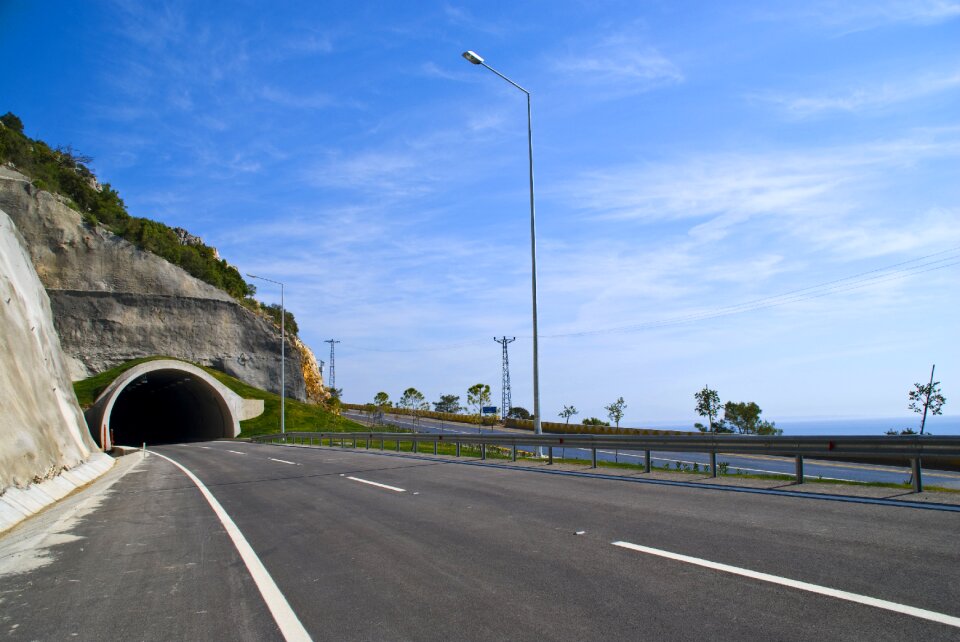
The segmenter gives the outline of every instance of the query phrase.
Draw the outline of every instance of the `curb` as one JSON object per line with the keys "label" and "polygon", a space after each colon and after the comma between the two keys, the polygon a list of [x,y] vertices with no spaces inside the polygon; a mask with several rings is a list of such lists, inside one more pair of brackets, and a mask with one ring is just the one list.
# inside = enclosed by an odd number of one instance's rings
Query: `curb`
{"label": "curb", "polygon": [[85,462],[71,469],[63,471],[60,475],[37,484],[33,484],[24,489],[13,487],[6,489],[0,497],[0,533],[4,533],[27,518],[40,512],[73,492],[98,478],[113,467],[115,460],[106,454],[96,452]]}

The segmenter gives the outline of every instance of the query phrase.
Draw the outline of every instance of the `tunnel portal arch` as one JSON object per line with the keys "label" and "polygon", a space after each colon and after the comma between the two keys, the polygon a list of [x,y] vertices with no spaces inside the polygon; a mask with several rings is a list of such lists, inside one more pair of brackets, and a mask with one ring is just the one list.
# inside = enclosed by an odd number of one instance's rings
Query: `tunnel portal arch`
{"label": "tunnel portal arch", "polygon": [[236,437],[240,432],[240,421],[257,416],[263,412],[263,400],[243,399],[198,366],[172,359],[162,359],[142,363],[123,373],[106,388],[86,414],[93,436],[103,450],[111,450],[115,444],[137,446],[143,443],[151,444],[209,440]]}

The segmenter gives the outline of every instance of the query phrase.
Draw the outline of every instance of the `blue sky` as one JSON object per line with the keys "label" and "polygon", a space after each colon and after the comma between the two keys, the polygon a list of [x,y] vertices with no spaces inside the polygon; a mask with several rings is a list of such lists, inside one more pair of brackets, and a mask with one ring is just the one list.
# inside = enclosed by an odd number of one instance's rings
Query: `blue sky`
{"label": "blue sky", "polygon": [[[19,114],[29,135],[89,153],[98,174],[120,191],[132,213],[189,228],[242,270],[284,281],[303,339],[328,361],[326,339],[337,338],[337,383],[355,403],[416,386],[431,400],[486,381],[499,401],[500,349],[493,336],[517,336],[510,348],[514,404],[531,408],[530,267],[525,103],[523,93],[459,56],[469,48],[532,92],[537,203],[543,419],[554,420],[564,404],[575,404],[583,416],[605,416],[603,406],[623,395],[628,426],[695,420],[693,393],[708,383],[725,400],[757,402],[771,421],[805,417],[899,417],[908,426],[907,390],[936,364],[951,415],[958,414],[960,288],[960,3],[952,0],[759,2],[344,3],[28,2],[0,1],[1,110]],[[275,302],[279,294],[260,283],[260,298]]]}

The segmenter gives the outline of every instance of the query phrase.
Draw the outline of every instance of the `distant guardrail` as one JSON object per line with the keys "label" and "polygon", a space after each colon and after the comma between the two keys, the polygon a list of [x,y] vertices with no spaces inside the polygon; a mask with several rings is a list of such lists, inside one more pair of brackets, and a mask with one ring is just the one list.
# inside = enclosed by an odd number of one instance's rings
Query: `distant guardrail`
{"label": "distant guardrail", "polygon": [[645,452],[645,470],[651,471],[651,453],[655,451],[697,452],[710,454],[709,474],[717,477],[717,454],[758,454],[795,457],[795,474],[797,483],[804,483],[804,457],[854,457],[865,460],[898,457],[909,459],[911,463],[913,490],[922,492],[921,460],[925,458],[960,458],[960,437],[924,436],[809,436],[793,437],[719,434],[680,436],[566,434],[562,435],[498,434],[448,434],[401,432],[289,432],[255,436],[251,440],[263,443],[293,443],[346,446],[348,440],[355,449],[362,440],[367,450],[377,441],[382,451],[389,442],[398,452],[403,442],[412,443],[412,450],[419,453],[419,444],[433,444],[435,455],[439,444],[454,443],[456,456],[461,456],[462,445],[479,446],[481,459],[486,459],[487,446],[509,447],[514,462],[519,448],[526,447],[543,452],[548,464],[553,464],[553,449],[557,447],[591,450],[591,467],[597,468],[597,449],[615,449]]}

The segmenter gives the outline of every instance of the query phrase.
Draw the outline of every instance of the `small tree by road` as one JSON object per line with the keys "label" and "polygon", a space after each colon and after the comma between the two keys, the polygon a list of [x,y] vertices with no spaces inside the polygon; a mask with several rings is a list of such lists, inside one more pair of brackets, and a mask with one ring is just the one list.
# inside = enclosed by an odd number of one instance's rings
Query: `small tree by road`
{"label": "small tree by road", "polygon": [[460,399],[459,395],[448,394],[444,395],[441,395],[439,402],[433,402],[435,411],[444,413],[457,414],[461,412],[462,408],[460,404]]}
{"label": "small tree by road", "polygon": [[720,399],[717,391],[712,389],[705,385],[705,387],[694,395],[697,402],[695,410],[699,415],[708,419],[709,432],[715,432],[715,421],[719,413],[721,406]]}
{"label": "small tree by road", "polygon": [[579,414],[579,411],[572,405],[564,405],[563,410],[559,414],[560,417],[565,419],[565,423],[569,424],[570,417]]}
{"label": "small tree by road", "polygon": [[769,422],[760,418],[762,411],[755,402],[728,402],[724,406],[724,422],[734,427],[741,434],[747,434],[768,435],[772,436],[781,435],[783,431],[775,426],[775,422]]}
{"label": "small tree by road", "polygon": [[507,416],[509,418],[524,420],[529,420],[532,416],[530,412],[526,408],[520,407],[511,407]]}
{"label": "small tree by road", "polygon": [[920,429],[920,434],[924,434],[925,422],[928,413],[935,416],[941,414],[942,408],[946,403],[946,399],[942,394],[940,388],[940,382],[933,380],[935,365],[931,369],[930,380],[928,384],[915,383],[913,388],[909,393],[909,398],[910,402],[908,408],[917,413],[922,413]]}
{"label": "small tree by road", "polygon": [[399,403],[401,407],[410,410],[414,418],[414,422],[415,428],[419,423],[420,412],[426,408],[425,399],[423,394],[415,388],[411,387],[404,391]]}
{"label": "small tree by road", "polygon": [[608,413],[608,418],[613,422],[614,422],[617,428],[619,427],[619,422],[623,417],[624,411],[627,406],[624,401],[623,397],[619,397],[616,401],[606,406],[605,409]]}
{"label": "small tree by road", "polygon": [[491,397],[491,390],[488,384],[477,383],[469,388],[467,392],[467,396],[468,404],[476,409],[478,427],[478,431],[482,431],[482,407],[490,403]]}
{"label": "small tree by road", "polygon": [[393,403],[389,400],[389,396],[386,392],[382,391],[376,394],[373,401],[376,410],[375,419],[376,423],[383,424],[384,415],[386,408],[391,407]]}

